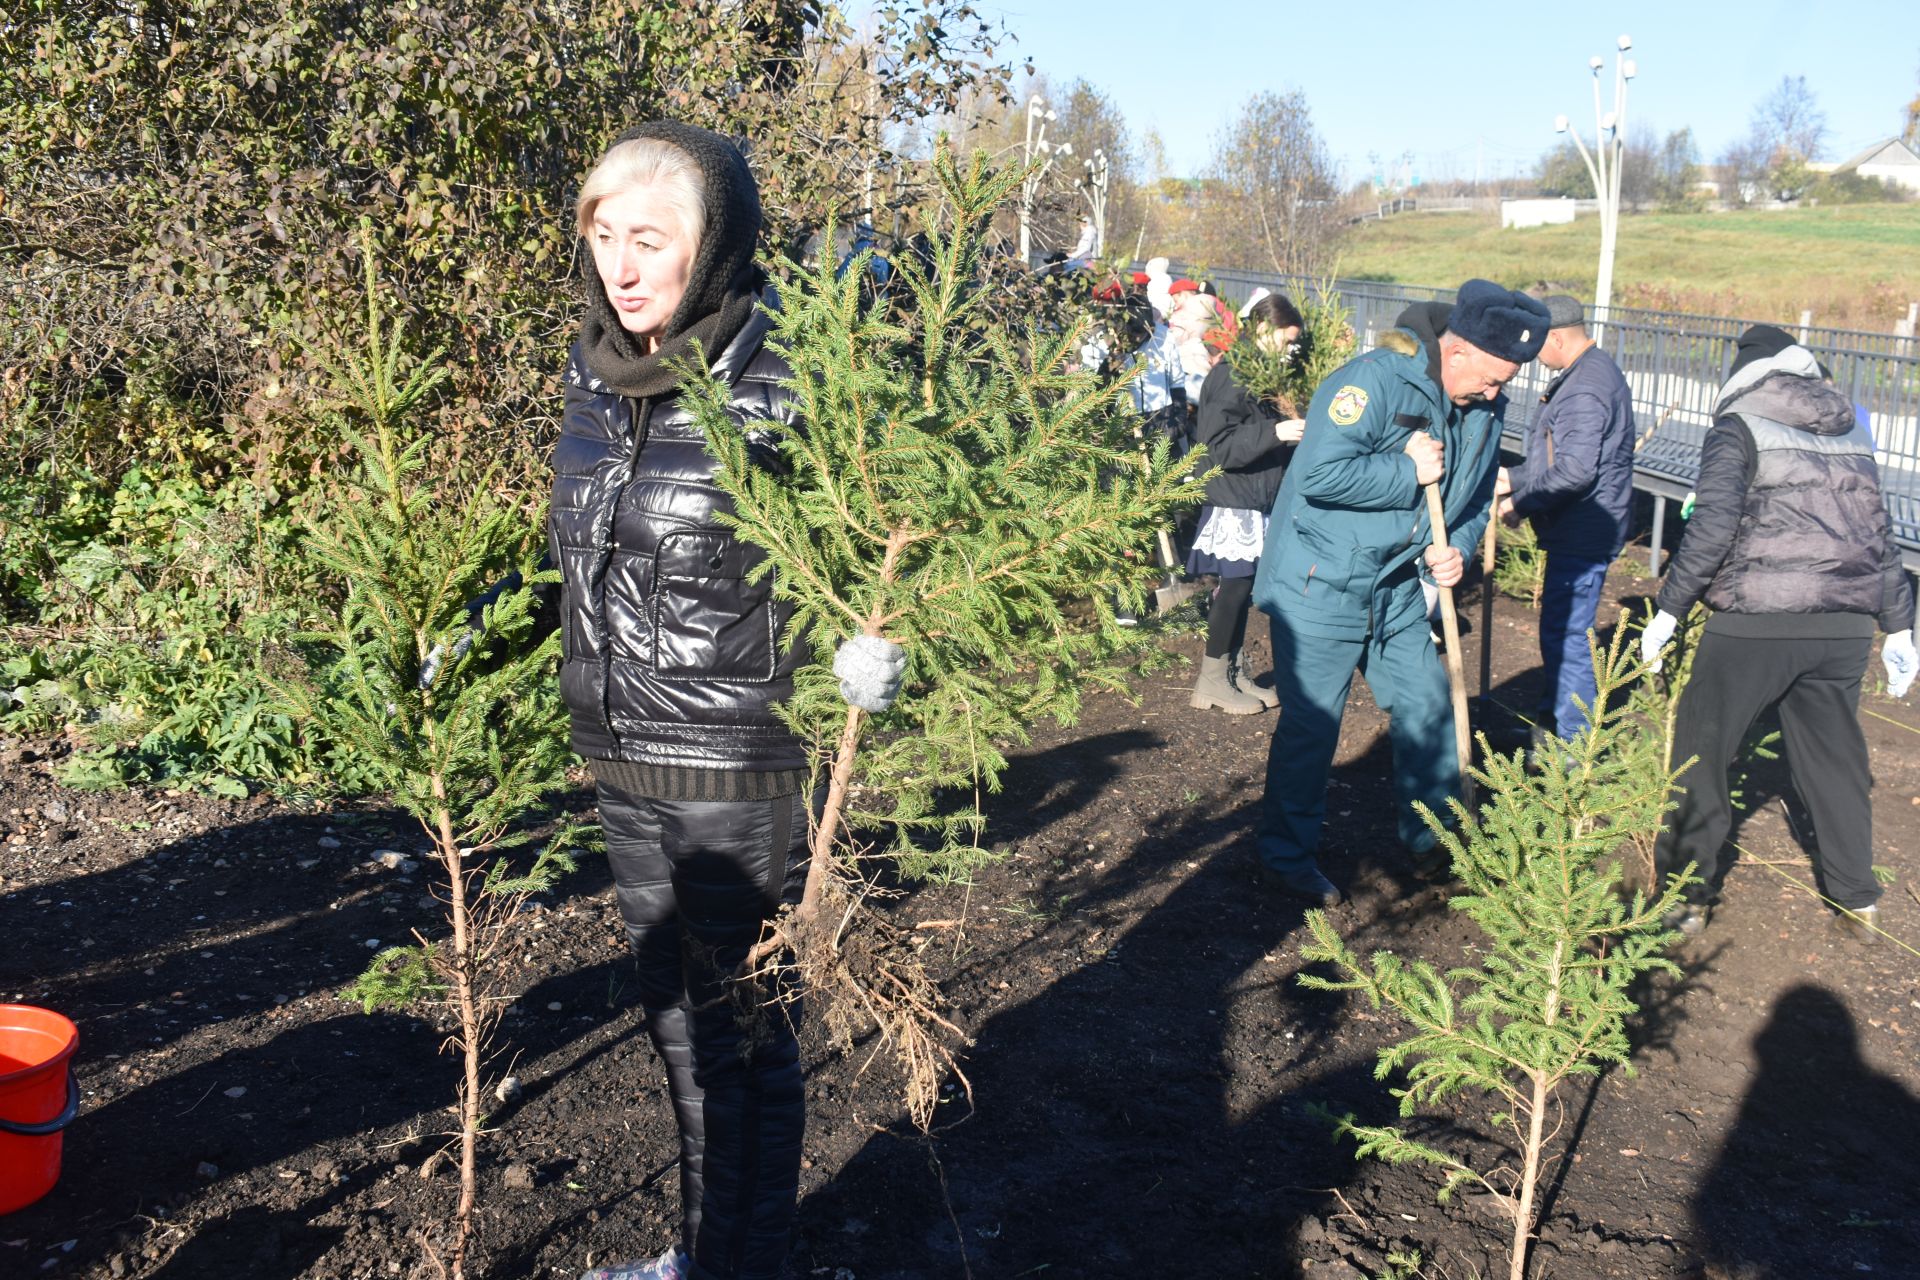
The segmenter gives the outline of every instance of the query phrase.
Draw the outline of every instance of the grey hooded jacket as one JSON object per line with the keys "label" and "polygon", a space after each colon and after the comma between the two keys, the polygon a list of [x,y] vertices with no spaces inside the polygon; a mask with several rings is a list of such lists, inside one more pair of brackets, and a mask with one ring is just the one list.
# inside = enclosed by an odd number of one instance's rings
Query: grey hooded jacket
{"label": "grey hooded jacket", "polygon": [[1875,623],[1890,633],[1913,627],[1915,600],[1891,536],[1871,442],[1844,395],[1823,382],[1811,351],[1794,346],[1739,370],[1722,389],[1701,455],[1696,510],[1658,596],[1658,608],[1681,618],[1702,598],[1715,612],[1712,629],[1737,634],[1781,636],[1871,635]]}

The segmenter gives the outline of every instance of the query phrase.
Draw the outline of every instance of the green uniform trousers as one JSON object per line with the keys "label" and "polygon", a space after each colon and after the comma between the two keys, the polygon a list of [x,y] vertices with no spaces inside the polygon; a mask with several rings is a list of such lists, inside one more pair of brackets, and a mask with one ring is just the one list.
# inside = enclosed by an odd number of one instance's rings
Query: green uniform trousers
{"label": "green uniform trousers", "polygon": [[1297,867],[1316,858],[1326,809],[1328,779],[1355,670],[1364,673],[1380,708],[1389,715],[1398,837],[1415,854],[1433,848],[1437,839],[1412,806],[1419,800],[1441,817],[1449,814],[1447,799],[1459,794],[1461,783],[1453,732],[1450,692],[1443,664],[1425,626],[1414,625],[1384,637],[1372,633],[1364,639],[1339,639],[1294,632],[1284,612],[1272,617],[1276,691],[1280,701],[1279,718],[1270,749],[1258,846],[1261,858],[1276,870]]}

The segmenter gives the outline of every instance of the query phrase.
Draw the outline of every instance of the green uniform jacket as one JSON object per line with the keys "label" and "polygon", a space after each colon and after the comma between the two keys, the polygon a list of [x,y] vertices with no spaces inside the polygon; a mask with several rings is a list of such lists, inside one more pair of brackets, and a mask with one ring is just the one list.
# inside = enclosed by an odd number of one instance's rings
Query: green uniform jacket
{"label": "green uniform jacket", "polygon": [[1274,506],[1254,589],[1254,602],[1299,633],[1338,639],[1385,637],[1423,621],[1427,610],[1417,577],[1430,537],[1426,500],[1404,446],[1413,431],[1427,430],[1445,445],[1445,470],[1440,483],[1449,540],[1470,558],[1486,526],[1497,468],[1505,398],[1463,409],[1448,402],[1437,382],[1438,353],[1408,329],[1395,329],[1376,347],[1338,369],[1318,388],[1306,417],[1305,433]]}

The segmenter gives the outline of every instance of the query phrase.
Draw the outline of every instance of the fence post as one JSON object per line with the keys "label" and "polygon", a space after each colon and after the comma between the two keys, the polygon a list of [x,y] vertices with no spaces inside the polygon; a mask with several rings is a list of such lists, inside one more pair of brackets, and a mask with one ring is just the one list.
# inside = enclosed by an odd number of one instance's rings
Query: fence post
{"label": "fence post", "polygon": [[1655,494],[1653,520],[1650,539],[1650,577],[1660,577],[1664,521],[1667,500],[1664,495]]}

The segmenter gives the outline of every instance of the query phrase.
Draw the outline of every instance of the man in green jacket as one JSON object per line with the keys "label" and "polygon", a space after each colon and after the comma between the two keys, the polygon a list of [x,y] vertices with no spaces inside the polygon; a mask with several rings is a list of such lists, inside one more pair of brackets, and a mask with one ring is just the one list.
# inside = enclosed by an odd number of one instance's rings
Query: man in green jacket
{"label": "man in green jacket", "polygon": [[[1461,788],[1447,679],[1429,633],[1420,575],[1449,588],[1463,576],[1462,547],[1474,547],[1486,527],[1498,463],[1505,383],[1538,354],[1551,322],[1543,303],[1484,280],[1470,280],[1459,289],[1456,303],[1411,306],[1377,346],[1331,374],[1314,395],[1304,436],[1274,507],[1254,592],[1255,602],[1271,616],[1280,714],[1270,752],[1258,849],[1264,871],[1288,891],[1332,906],[1342,896],[1316,864],[1329,775],[1353,673],[1361,670],[1390,721],[1398,835],[1421,869],[1430,871],[1437,842],[1413,807],[1417,800],[1441,815]],[[1443,553],[1434,548],[1423,487],[1438,484],[1451,547]]]}

